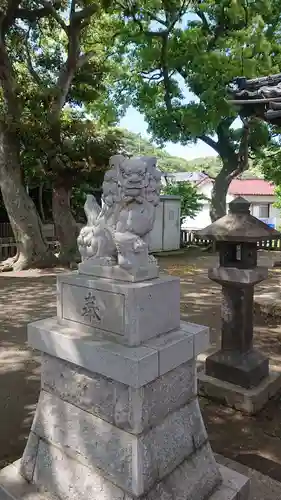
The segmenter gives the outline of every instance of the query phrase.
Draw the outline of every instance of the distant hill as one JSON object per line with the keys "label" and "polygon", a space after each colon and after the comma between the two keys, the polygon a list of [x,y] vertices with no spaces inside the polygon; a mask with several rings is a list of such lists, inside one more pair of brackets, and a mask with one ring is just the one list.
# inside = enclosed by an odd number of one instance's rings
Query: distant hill
{"label": "distant hill", "polygon": [[[169,153],[162,148],[155,145],[150,141],[136,134],[125,129],[121,129],[124,138],[123,143],[124,150],[131,155],[141,155],[156,156],[158,160],[158,165],[161,170],[165,172],[188,172],[203,171],[213,177],[215,177],[220,171],[222,164],[220,158],[217,156],[201,157],[190,160],[170,155]],[[241,176],[244,178],[262,177],[261,171],[257,168],[252,167]]]}
{"label": "distant hill", "polygon": [[156,156],[158,160],[158,165],[161,170],[168,172],[179,172],[192,171],[192,165],[189,165],[189,162],[183,158],[177,157],[171,155],[163,149],[153,144],[153,143],[137,134],[131,132],[125,129],[121,129],[123,136],[123,145],[125,152],[131,155],[141,155]]}
{"label": "distant hill", "polygon": [[[195,171],[204,171],[212,177],[216,177],[222,167],[222,163],[220,157],[213,157],[201,157],[188,161],[188,170]],[[260,169],[251,165],[249,169],[243,173],[240,177],[246,179],[259,178],[263,178],[263,175]]]}
{"label": "distant hill", "polygon": [[216,176],[220,170],[222,165],[222,163],[219,157],[217,156],[212,156],[208,157],[201,157],[190,160],[187,161],[188,165],[188,170],[195,171],[203,171],[207,173],[211,176]]}

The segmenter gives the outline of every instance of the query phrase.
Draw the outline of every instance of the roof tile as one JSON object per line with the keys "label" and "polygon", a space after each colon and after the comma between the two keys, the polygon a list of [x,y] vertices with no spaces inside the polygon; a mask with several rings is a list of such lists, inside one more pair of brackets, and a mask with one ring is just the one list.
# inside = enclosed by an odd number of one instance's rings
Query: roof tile
{"label": "roof tile", "polygon": [[229,194],[243,196],[251,195],[268,196],[274,196],[275,192],[275,188],[273,184],[265,180],[261,179],[234,179],[231,183],[229,189]]}

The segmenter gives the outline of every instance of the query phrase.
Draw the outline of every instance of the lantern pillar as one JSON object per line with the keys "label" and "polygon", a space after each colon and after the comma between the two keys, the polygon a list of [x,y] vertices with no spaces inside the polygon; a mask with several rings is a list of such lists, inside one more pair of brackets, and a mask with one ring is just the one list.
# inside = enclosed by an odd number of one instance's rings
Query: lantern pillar
{"label": "lantern pillar", "polygon": [[264,238],[263,233],[269,231],[267,237],[274,236],[273,231],[250,214],[250,204],[244,199],[239,197],[230,204],[230,213],[204,230],[218,242],[219,254],[219,266],[209,270],[209,278],[222,286],[221,322],[222,321],[220,349],[206,358],[205,373],[199,375],[199,390],[202,395],[220,400],[228,405],[250,413],[256,413],[269,399],[271,391],[275,392],[281,385],[281,378],[279,374],[270,372],[268,357],[253,347],[253,308],[254,286],[268,277],[268,269],[257,266],[257,241]]}

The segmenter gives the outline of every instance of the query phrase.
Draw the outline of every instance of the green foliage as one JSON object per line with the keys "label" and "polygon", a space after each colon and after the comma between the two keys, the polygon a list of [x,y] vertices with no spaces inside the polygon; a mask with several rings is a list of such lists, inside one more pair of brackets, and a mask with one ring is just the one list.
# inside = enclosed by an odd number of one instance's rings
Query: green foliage
{"label": "green foliage", "polygon": [[258,162],[258,167],[262,172],[266,180],[273,182],[277,187],[281,186],[281,139],[278,134],[271,142],[269,146],[261,151],[259,155]]}
{"label": "green foliage", "polygon": [[[240,165],[240,148],[243,137],[243,128],[233,130],[232,125],[239,113],[226,102],[226,85],[237,76],[242,75],[248,78],[279,72],[281,60],[281,48],[279,37],[281,22],[280,13],[276,2],[267,0],[247,3],[243,0],[204,0],[192,3],[186,2],[184,9],[180,0],[169,2],[157,0],[148,2],[141,0],[129,4],[132,6],[128,9],[123,38],[131,66],[131,83],[133,103],[145,115],[154,138],[162,145],[165,141],[179,142],[185,144],[201,139],[218,153],[225,168],[225,178],[240,168],[239,174],[250,165],[246,162]],[[268,132],[266,126],[254,120],[250,130],[248,146],[252,157],[268,140]],[[188,92],[194,96],[192,101]]]}
{"label": "green foliage", "polygon": [[[281,209],[281,186],[277,186],[275,189],[275,194],[277,198],[277,200],[275,204],[274,205],[276,208]],[[280,231],[280,228],[277,229]]]}
{"label": "green foliage", "polygon": [[[87,181],[93,184],[93,187],[101,184],[104,172],[107,167],[110,156],[119,152],[122,147],[122,133],[118,129],[102,127],[92,121],[85,119],[84,114],[70,109],[62,112],[60,120],[60,144],[55,148],[48,134],[48,123],[42,123],[41,130],[34,121],[28,122],[22,134],[22,145],[21,160],[24,168],[26,180],[30,186],[44,180],[52,184],[59,175],[65,179],[66,184],[77,186]],[[52,157],[56,160],[56,169],[53,168]]]}
{"label": "green foliage", "polygon": [[157,163],[160,170],[167,172],[180,172],[191,171],[191,169],[188,161],[184,159],[179,157],[175,157],[166,152],[164,149],[157,146],[149,140],[145,139],[139,135],[124,129],[120,129],[120,133],[122,134],[123,151],[132,156],[144,155],[157,157]]}
{"label": "green foliage", "polygon": [[[214,179],[220,171],[222,167],[222,159],[218,156],[209,157],[202,157],[196,158],[192,160],[187,161],[187,171],[196,172],[194,171],[204,172]],[[240,177],[245,179],[258,178],[263,178],[264,176],[259,159],[255,158],[254,162],[250,160],[250,164],[249,169],[241,174]]]}
{"label": "green foliage", "polygon": [[188,216],[194,218],[199,211],[201,210],[202,206],[202,202],[205,198],[202,194],[198,193],[195,186],[188,182],[181,182],[177,183],[170,183],[166,185],[163,189],[163,194],[170,195],[176,195],[181,197],[181,216]]}
{"label": "green foliage", "polygon": [[19,4],[26,16],[19,21],[16,16],[6,36],[6,41],[9,54],[13,67],[13,81],[8,82],[14,93],[0,93],[0,109],[4,126],[13,127],[21,144],[21,160],[25,170],[25,176],[30,184],[42,179],[49,183],[61,182],[77,185],[89,178],[94,183],[100,184],[103,172],[108,163],[109,156],[118,152],[121,144],[121,133],[113,127],[127,107],[127,96],[121,87],[120,80],[126,81],[125,77],[127,66],[122,57],[122,48],[116,35],[121,28],[121,21],[115,16],[108,14],[103,2],[97,2],[97,9],[93,9],[95,2],[87,0],[80,0],[76,2],[76,13],[72,14],[71,7],[75,4],[69,0],[54,3],[54,8],[45,8],[45,14],[36,18],[35,14],[38,10],[37,2],[22,0]]}

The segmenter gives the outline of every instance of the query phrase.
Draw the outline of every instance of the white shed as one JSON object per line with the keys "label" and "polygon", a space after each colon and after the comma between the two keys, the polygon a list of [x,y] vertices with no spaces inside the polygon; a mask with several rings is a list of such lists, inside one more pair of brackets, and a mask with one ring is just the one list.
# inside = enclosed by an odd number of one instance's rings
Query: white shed
{"label": "white shed", "polygon": [[156,209],[156,217],[154,227],[150,234],[150,251],[154,252],[178,250],[180,247],[180,214],[181,200],[180,196],[168,195],[162,195],[160,198],[160,202]]}

